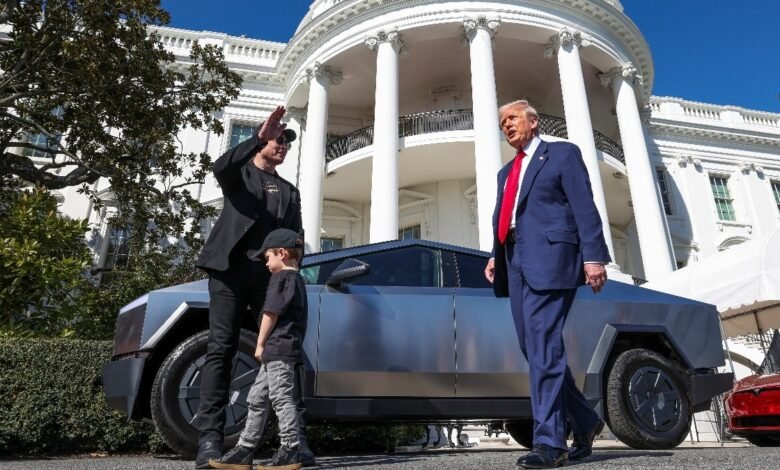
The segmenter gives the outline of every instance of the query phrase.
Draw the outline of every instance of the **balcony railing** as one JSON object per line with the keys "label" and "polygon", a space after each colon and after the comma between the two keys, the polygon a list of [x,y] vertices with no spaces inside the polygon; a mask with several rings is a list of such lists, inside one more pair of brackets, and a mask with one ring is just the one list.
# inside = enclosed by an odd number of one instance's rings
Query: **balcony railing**
{"label": "balcony railing", "polygon": [[[440,132],[466,130],[473,130],[473,114],[471,110],[447,110],[413,114],[400,117],[399,122],[399,137],[407,137],[417,135]],[[368,126],[342,136],[331,136],[326,147],[326,158],[328,162],[354,151],[370,146],[373,142],[374,126]],[[561,138],[568,138],[568,134],[565,120],[559,117],[541,114],[539,124],[541,133]],[[598,131],[594,131],[595,147],[625,164],[624,154],[621,146]]]}

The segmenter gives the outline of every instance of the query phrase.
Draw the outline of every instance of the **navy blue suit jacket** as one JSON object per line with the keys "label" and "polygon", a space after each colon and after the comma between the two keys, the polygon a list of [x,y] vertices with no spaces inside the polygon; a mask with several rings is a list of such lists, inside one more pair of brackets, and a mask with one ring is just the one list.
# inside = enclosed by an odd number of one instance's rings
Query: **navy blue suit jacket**
{"label": "navy blue suit jacket", "polygon": [[[590,261],[608,263],[611,259],[604,239],[601,220],[594,202],[588,174],[578,146],[567,142],[548,142],[542,141],[528,164],[520,186],[520,196],[516,216],[516,234],[515,254],[526,281],[534,290],[573,289],[585,282],[583,262]],[[498,189],[493,221],[495,268],[494,290],[497,297],[508,297],[508,289],[505,247],[498,240],[497,231],[500,206],[506,179],[512,165],[511,161],[498,172]]]}

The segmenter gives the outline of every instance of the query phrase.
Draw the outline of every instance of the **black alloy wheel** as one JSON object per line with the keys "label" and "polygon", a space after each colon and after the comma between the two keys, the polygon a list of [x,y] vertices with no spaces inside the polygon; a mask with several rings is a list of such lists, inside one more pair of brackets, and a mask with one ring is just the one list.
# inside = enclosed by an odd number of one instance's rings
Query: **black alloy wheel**
{"label": "black alloy wheel", "polygon": [[[205,362],[208,338],[208,331],[202,331],[188,338],[173,350],[164,361],[158,371],[153,384],[150,400],[153,421],[158,431],[170,448],[184,456],[194,456],[197,450],[199,432],[193,424],[200,402],[200,388],[202,367]],[[256,335],[246,330],[242,330],[239,339],[239,350],[233,361],[228,396],[228,404],[225,410],[226,416],[224,443],[225,447],[231,447],[235,445],[244,426],[247,413],[247,396],[257,374],[259,365],[253,356],[256,344]]]}
{"label": "black alloy wheel", "polygon": [[670,449],[680,444],[689,433],[692,416],[691,409],[684,378],[686,373],[680,364],[653,351],[645,349],[632,349],[618,355],[610,367],[606,388],[606,419],[611,431],[624,443],[636,449]]}
{"label": "black alloy wheel", "polygon": [[627,392],[635,418],[652,432],[663,433],[673,428],[680,418],[682,397],[669,374],[659,367],[645,366],[636,370],[630,380]]}

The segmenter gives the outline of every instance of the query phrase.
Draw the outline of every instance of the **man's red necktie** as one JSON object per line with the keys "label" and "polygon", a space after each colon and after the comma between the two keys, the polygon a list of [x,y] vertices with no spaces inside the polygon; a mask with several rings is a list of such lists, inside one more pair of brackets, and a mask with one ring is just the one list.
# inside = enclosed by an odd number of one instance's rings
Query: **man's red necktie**
{"label": "man's red necktie", "polygon": [[515,157],[505,184],[499,217],[498,232],[499,242],[503,245],[508,235],[513,215],[513,211],[519,185],[519,177],[523,159],[526,153],[521,149]]}

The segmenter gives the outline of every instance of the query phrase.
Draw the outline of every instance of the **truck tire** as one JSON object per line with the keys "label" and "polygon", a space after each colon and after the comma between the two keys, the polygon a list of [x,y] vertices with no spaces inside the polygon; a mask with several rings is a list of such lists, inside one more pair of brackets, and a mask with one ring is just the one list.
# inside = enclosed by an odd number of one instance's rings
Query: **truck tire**
{"label": "truck tire", "polygon": [[[199,431],[191,424],[199,405],[200,374],[207,350],[208,329],[189,337],[175,348],[166,358],[157,372],[151,391],[150,404],[152,419],[159,433],[170,448],[185,457],[193,457],[197,452]],[[256,344],[256,335],[246,330],[241,330],[239,341],[239,349],[233,363],[229,393],[229,402],[226,408],[226,419],[224,445],[229,448],[235,445],[245,422],[247,411],[246,397],[256,377],[259,365],[253,356]]]}
{"label": "truck tire", "polygon": [[680,444],[688,435],[692,418],[689,401],[681,367],[675,362],[668,359],[653,351],[645,349],[632,349],[618,355],[609,371],[606,393],[607,419],[610,429],[622,442],[635,449],[671,449]]}
{"label": "truck tire", "polygon": [[512,438],[520,445],[529,449],[533,447],[533,420],[516,420],[514,421],[507,421],[505,424],[505,428]]}

